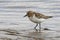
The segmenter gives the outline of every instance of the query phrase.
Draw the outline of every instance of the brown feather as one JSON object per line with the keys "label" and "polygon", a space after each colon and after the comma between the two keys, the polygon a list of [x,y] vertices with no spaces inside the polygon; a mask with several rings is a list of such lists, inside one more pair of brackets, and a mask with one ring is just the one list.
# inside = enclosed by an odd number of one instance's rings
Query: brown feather
{"label": "brown feather", "polygon": [[40,13],[39,13],[32,11],[28,11],[26,15],[26,16],[31,17],[33,17],[34,14],[38,19],[43,18],[45,19],[52,18],[52,16],[46,16]]}

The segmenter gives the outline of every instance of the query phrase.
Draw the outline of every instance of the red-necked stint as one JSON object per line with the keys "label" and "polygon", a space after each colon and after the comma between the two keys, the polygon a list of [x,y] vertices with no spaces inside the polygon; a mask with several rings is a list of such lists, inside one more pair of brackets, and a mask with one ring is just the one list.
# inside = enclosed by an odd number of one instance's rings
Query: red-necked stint
{"label": "red-necked stint", "polygon": [[32,11],[28,11],[26,15],[24,17],[26,17],[27,16],[29,19],[31,21],[37,24],[36,25],[34,28],[36,31],[36,27],[38,26],[39,23],[39,31],[41,31],[41,22],[42,22],[47,19],[50,18],[52,18],[52,16],[47,16],[43,14]]}

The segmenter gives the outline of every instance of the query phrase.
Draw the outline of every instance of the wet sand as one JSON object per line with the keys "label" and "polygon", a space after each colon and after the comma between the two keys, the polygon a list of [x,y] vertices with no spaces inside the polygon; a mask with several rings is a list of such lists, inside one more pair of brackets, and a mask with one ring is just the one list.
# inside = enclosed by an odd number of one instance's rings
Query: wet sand
{"label": "wet sand", "polygon": [[11,29],[1,29],[0,32],[0,40],[60,40],[60,32],[53,31],[51,30],[43,30],[40,32],[33,30],[35,29],[27,30],[21,30],[19,31]]}

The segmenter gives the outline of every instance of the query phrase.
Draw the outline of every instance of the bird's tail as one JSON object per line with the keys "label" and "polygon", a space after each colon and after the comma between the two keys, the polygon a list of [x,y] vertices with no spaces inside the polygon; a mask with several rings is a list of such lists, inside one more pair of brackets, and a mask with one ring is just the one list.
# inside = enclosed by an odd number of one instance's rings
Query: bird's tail
{"label": "bird's tail", "polygon": [[45,19],[52,18],[54,16],[44,16]]}
{"label": "bird's tail", "polygon": [[52,18],[54,16],[48,16],[48,18]]}

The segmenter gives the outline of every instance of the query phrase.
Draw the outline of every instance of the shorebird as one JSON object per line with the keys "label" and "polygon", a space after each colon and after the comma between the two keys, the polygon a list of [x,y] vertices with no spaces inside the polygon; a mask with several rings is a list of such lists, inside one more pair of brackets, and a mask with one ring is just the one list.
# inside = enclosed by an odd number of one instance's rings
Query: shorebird
{"label": "shorebird", "polygon": [[38,26],[39,23],[39,31],[41,31],[41,22],[42,22],[47,19],[52,18],[52,16],[47,16],[43,14],[32,11],[28,11],[24,17],[26,17],[26,15],[29,19],[31,21],[37,24],[36,25],[34,28],[36,31],[36,27]]}

